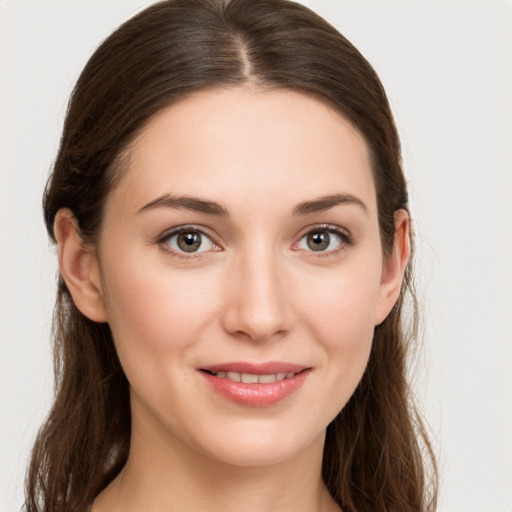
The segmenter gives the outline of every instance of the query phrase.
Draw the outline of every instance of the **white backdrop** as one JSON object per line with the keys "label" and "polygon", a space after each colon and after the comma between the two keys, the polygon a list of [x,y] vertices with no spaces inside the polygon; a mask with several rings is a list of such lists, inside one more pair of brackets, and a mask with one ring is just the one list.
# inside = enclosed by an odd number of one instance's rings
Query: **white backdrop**
{"label": "white backdrop", "polygon": [[[406,171],[410,182],[412,211],[416,222],[420,294],[425,313],[426,373],[418,381],[418,389],[431,424],[440,458],[442,493],[439,512],[512,512],[512,51],[512,2],[508,0],[312,0],[304,2],[337,26],[371,61],[387,88],[402,138]],[[54,293],[55,256],[46,239],[40,209],[42,189],[57,148],[67,97],[85,61],[100,41],[123,20],[152,2],[141,0],[0,0],[1,168],[0,193],[0,311],[1,346],[0,373],[0,511],[9,512],[21,509],[24,468],[34,435],[50,404],[52,388],[51,356],[48,341]]]}

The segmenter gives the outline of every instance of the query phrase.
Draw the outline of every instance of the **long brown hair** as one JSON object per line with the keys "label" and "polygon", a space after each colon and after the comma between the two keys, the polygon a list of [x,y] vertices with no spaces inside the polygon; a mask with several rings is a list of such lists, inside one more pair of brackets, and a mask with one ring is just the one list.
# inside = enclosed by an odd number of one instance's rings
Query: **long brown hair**
{"label": "long brown hair", "polygon": [[[70,100],[58,155],[44,195],[44,216],[49,235],[54,241],[53,224],[56,212],[65,206],[73,211],[85,243],[95,243],[101,229],[104,206],[123,168],[123,158],[131,141],[157,112],[193,91],[210,87],[228,87],[250,82],[263,88],[296,90],[328,103],[354,124],[366,138],[372,157],[383,252],[388,255],[393,246],[395,210],[407,207],[407,191],[401,165],[400,144],[385,92],[374,70],[356,48],[324,20],[305,7],[285,0],[168,0],[157,3],[126,22],[101,44],[83,70]],[[63,280],[59,278],[54,327],[56,395],[54,405],[36,440],[27,476],[26,512],[78,512],[86,510],[98,494],[116,476],[128,458],[131,428],[128,384],[115,351],[109,326],[91,321],[77,310]],[[436,487],[435,460],[422,423],[415,409],[406,377],[407,355],[412,339],[403,332],[402,307],[407,296],[411,297],[413,325],[416,311],[409,266],[406,272],[400,299],[384,322],[376,328],[371,355],[365,374],[350,401],[328,427],[323,462],[323,477],[331,494],[345,512],[431,511],[435,509]]]}

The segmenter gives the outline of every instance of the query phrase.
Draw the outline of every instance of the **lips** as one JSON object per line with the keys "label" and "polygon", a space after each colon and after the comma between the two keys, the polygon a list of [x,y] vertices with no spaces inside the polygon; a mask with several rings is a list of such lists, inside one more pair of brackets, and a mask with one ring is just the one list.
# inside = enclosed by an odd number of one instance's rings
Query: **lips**
{"label": "lips", "polygon": [[219,371],[213,374],[213,375],[220,378],[226,378],[234,382],[242,382],[246,384],[267,384],[283,380],[286,378],[290,378],[296,374],[293,372],[286,373],[280,372],[272,374],[261,374],[241,373],[229,371],[227,372]]}
{"label": "lips", "polygon": [[300,388],[312,368],[287,363],[273,362],[262,364],[254,364],[234,362],[200,368],[202,374],[213,389],[224,397],[234,402],[248,406],[268,406],[280,402]]}

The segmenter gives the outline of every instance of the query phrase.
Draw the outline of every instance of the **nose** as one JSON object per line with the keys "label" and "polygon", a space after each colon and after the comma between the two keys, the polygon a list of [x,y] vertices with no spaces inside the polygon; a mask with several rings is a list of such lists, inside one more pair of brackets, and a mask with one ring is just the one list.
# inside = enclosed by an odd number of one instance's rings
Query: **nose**
{"label": "nose", "polygon": [[258,254],[246,254],[238,258],[230,270],[226,290],[226,301],[222,321],[225,330],[231,334],[239,337],[261,342],[285,335],[292,329],[295,318],[290,298],[289,287],[283,271],[283,264],[279,261],[279,257],[270,250],[260,250]]}

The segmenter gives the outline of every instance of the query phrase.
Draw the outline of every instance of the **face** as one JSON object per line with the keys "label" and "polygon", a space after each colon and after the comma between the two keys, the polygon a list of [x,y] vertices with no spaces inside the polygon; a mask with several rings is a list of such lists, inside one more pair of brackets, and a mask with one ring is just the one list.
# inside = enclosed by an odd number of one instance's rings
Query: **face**
{"label": "face", "polygon": [[266,464],[296,457],[323,438],[326,427],[345,405],[361,378],[369,356],[374,326],[383,320],[392,305],[383,292],[384,275],[375,196],[367,145],[356,129],[335,111],[315,99],[290,91],[263,92],[245,87],[197,92],[160,113],[144,129],[134,145],[128,167],[108,201],[98,248],[102,301],[123,369],[130,383],[134,437],[161,440],[234,465]]}

